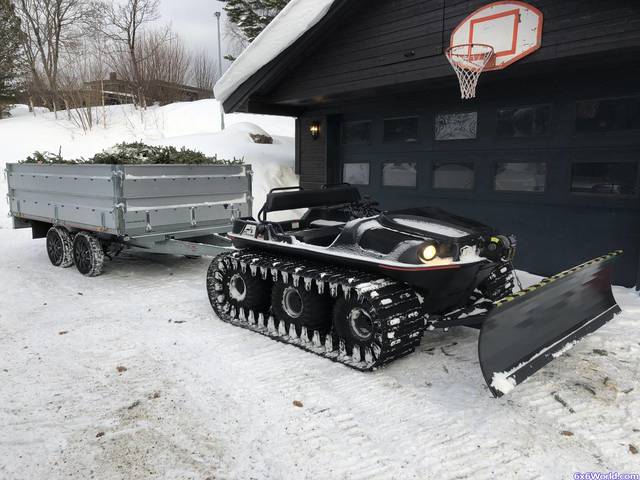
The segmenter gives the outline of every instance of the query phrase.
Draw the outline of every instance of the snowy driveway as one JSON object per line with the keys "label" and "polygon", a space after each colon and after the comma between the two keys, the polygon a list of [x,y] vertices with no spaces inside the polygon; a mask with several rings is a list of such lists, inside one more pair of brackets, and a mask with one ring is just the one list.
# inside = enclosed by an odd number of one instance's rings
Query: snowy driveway
{"label": "snowy driveway", "polygon": [[203,282],[208,261],[132,253],[106,265],[104,276],[86,280],[73,269],[60,270],[49,265],[42,240],[30,241],[30,231],[0,230],[0,479],[126,479],[149,478],[183,479],[336,479],[571,478],[574,471],[640,472],[640,298],[627,290],[615,289],[624,313],[503,399],[494,400],[484,385],[476,357],[476,331],[464,329],[426,336],[419,352],[376,373],[364,374],[217,321],[210,310]]}

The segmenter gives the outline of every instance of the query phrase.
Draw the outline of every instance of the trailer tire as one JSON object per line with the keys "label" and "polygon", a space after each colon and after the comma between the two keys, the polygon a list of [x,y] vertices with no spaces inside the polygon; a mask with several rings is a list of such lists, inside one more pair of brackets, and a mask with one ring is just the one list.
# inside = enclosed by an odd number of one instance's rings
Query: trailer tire
{"label": "trailer tire", "polygon": [[101,275],[104,263],[104,252],[100,241],[94,234],[87,232],[79,232],[75,237],[73,244],[73,257],[76,267],[80,273],[88,277],[93,277]]}
{"label": "trailer tire", "polygon": [[46,247],[48,256],[52,264],[57,267],[67,268],[73,265],[74,261],[73,252],[73,241],[69,232],[63,227],[56,226],[49,229],[46,236]]}

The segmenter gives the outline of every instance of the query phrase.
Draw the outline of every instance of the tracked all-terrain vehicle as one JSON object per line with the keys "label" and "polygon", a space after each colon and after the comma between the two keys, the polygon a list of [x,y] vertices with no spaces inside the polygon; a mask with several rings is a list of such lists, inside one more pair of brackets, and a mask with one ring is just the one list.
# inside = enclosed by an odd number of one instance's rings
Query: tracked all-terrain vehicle
{"label": "tracked all-terrain vehicle", "polygon": [[[601,327],[619,311],[610,286],[611,262],[620,252],[609,254],[544,280],[539,284],[513,294],[515,278],[512,263],[516,249],[515,238],[474,221],[431,208],[419,208],[382,213],[374,203],[362,199],[357,189],[345,184],[309,191],[297,188],[272,190],[257,219],[237,218],[229,235],[236,249],[215,257],[208,271],[207,286],[212,307],[221,320],[246,328],[361,370],[373,370],[414,351],[429,330],[463,326],[479,328],[479,363],[491,392],[500,397],[587,334]],[[301,219],[277,222],[268,220],[269,212],[308,209]]]}

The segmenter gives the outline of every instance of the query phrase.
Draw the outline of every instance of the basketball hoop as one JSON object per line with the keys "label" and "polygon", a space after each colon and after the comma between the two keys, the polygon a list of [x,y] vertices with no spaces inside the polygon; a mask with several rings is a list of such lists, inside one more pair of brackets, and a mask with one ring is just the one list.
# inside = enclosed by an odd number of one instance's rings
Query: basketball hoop
{"label": "basketball hoop", "polygon": [[452,66],[459,80],[461,95],[463,99],[468,99],[475,98],[476,94],[476,87],[481,73],[495,61],[494,49],[492,46],[484,44],[473,44],[461,44],[450,47],[446,50],[446,55],[448,60]]}

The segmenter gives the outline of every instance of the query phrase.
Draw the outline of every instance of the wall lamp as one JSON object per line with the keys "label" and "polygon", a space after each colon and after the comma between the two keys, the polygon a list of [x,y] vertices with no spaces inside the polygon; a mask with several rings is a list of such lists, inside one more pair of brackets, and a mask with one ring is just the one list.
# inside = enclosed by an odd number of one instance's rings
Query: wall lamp
{"label": "wall lamp", "polygon": [[317,140],[320,134],[320,123],[316,121],[315,121],[311,123],[309,127],[309,131],[311,135],[314,140]]}

